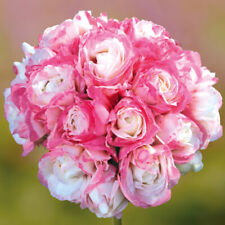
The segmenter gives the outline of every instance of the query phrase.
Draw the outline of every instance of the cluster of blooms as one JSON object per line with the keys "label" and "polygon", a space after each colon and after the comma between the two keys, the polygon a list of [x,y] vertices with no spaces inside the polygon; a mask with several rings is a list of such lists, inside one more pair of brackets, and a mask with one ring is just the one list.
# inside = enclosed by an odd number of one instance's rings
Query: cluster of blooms
{"label": "cluster of blooms", "polygon": [[5,115],[10,125],[10,130],[16,142],[23,145],[24,156],[31,152],[36,145],[43,144],[49,151],[40,159],[38,178],[50,191],[52,196],[60,200],[66,200],[80,204],[83,209],[87,207],[99,217],[119,216],[128,203],[145,208],[162,204],[170,199],[172,187],[178,182],[180,175],[189,171],[199,171],[202,166],[200,149],[205,149],[209,143],[223,135],[218,111],[221,106],[222,98],[218,91],[212,87],[216,82],[215,74],[203,67],[198,53],[184,50],[174,41],[163,27],[150,22],[134,18],[121,21],[107,18],[104,14],[97,18],[92,17],[90,12],[81,11],[71,20],[67,20],[60,24],[46,29],[39,39],[38,45],[33,47],[24,42],[23,47],[25,57],[21,63],[15,61],[14,66],[16,77],[5,92]]}

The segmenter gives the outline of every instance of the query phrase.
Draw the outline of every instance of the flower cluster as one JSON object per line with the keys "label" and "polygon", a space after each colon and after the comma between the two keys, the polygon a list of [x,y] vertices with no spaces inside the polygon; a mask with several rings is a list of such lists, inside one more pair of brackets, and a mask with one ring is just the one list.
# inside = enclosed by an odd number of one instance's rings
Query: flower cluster
{"label": "flower cluster", "polygon": [[23,49],[25,56],[22,62],[14,62],[16,77],[5,92],[5,116],[9,122],[12,135],[17,143],[23,145],[24,156],[31,152],[36,145],[43,144],[48,151],[40,160],[38,176],[42,184],[50,190],[51,195],[60,200],[66,200],[80,204],[83,209],[87,207],[99,217],[119,216],[128,203],[145,208],[162,204],[170,199],[172,187],[178,182],[180,175],[192,170],[197,172],[203,167],[200,150],[205,149],[210,141],[214,141],[222,135],[219,111],[222,100],[221,95],[213,86],[217,81],[215,74],[202,66],[199,54],[191,51],[184,51],[163,27],[150,22],[134,18],[121,21],[109,19],[103,14],[97,18],[92,17],[90,12],[81,11],[71,20],[67,20],[60,24],[46,29],[39,39],[38,45],[33,47],[24,42]]}

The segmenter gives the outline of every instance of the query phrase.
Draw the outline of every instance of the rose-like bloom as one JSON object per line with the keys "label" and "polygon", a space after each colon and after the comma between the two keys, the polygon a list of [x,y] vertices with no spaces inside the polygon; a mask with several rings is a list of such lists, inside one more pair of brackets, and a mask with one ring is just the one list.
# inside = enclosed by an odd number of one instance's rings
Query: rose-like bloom
{"label": "rose-like bloom", "polygon": [[202,159],[202,155],[200,151],[197,151],[194,156],[192,160],[187,163],[183,164],[176,164],[176,166],[180,172],[181,174],[182,175],[183,175],[191,171],[195,172],[199,172],[203,167]]}
{"label": "rose-like bloom", "polygon": [[[60,200],[67,200],[76,202],[80,202],[81,197],[90,179],[77,165],[75,160],[68,154],[58,151],[53,151],[44,155],[41,159],[39,163],[39,172],[38,176],[41,183],[47,187],[51,193],[52,196]],[[76,148],[75,150],[74,152],[76,152]]]}
{"label": "rose-like bloom", "polygon": [[110,165],[108,171],[104,172],[102,175],[103,180],[99,184],[92,187],[88,190],[84,200],[81,205],[82,209],[87,207],[94,213],[99,217],[104,217],[104,218],[116,216],[116,217],[120,219],[122,210],[127,206],[128,202],[124,196],[120,189],[119,183],[116,178],[116,169],[114,166]]}
{"label": "rose-like bloom", "polygon": [[151,110],[142,102],[136,99],[128,98],[123,98],[115,107],[110,113],[109,120],[107,139],[108,143],[114,146],[125,146],[131,144],[137,145],[145,142],[149,143],[153,142],[153,138],[156,132],[157,128]]}
{"label": "rose-like bloom", "polygon": [[36,142],[39,142],[46,133],[43,121],[42,122],[36,113],[35,114],[35,109],[32,109],[26,96],[26,89],[20,84],[16,84],[9,88],[5,90],[5,117],[9,123],[10,130],[14,138],[17,143],[23,145],[24,153],[23,151],[23,156],[25,156],[31,151],[32,151]]}
{"label": "rose-like bloom", "polygon": [[63,52],[67,54],[74,53],[78,53],[76,52],[77,48],[78,43],[79,45],[79,41],[80,35],[81,35],[86,32],[92,28],[92,26],[90,22],[90,18],[91,16],[89,12],[80,11],[74,18],[73,20],[70,19],[66,20],[60,24],[52,27],[47,28],[44,32],[39,41],[39,47],[41,48],[46,47],[51,49],[56,52],[62,51]]}
{"label": "rose-like bloom", "polygon": [[193,92],[196,87],[197,82],[200,80],[202,75],[201,70],[201,61],[200,56],[197,52],[189,51],[183,51],[182,53],[178,55],[174,62],[179,72],[179,77],[181,80],[185,85],[189,91]]}
{"label": "rose-like bloom", "polygon": [[11,85],[20,84],[22,83],[25,84],[27,83],[29,78],[26,73],[27,67],[31,67],[36,65],[41,64],[48,60],[49,60],[55,56],[55,53],[49,49],[47,48],[43,48],[41,49],[35,48],[24,42],[22,45],[22,48],[25,55],[25,57],[22,62],[14,62],[13,68],[16,75],[16,77],[11,83]]}
{"label": "rose-like bloom", "polygon": [[[70,105],[65,108],[60,109],[60,105],[55,109],[54,107],[47,110],[47,120],[50,124],[49,129],[55,123],[53,130],[49,137],[49,142],[55,141],[55,139],[64,141],[65,140],[74,142],[79,141],[84,142],[91,139],[102,136],[106,134],[106,126],[108,119],[109,115],[108,111],[104,105],[98,102],[89,100],[84,100],[74,96],[72,103],[70,99]],[[60,99],[54,103],[57,107],[57,103],[61,104],[62,99]],[[56,118],[52,118],[53,115]]]}
{"label": "rose-like bloom", "polygon": [[93,30],[86,34],[81,38],[81,42],[79,56],[80,68],[77,70],[83,70],[83,75],[88,86],[94,85],[114,88],[117,85],[127,83],[131,79],[132,75],[132,65],[134,60],[133,57],[132,46],[126,35],[121,32],[113,32],[105,30],[100,29],[98,30]]}
{"label": "rose-like bloom", "polygon": [[204,135],[204,143],[203,148],[206,148],[209,142],[209,141],[213,141],[221,137],[222,135],[222,127],[220,123],[220,120],[219,109],[221,106],[222,102],[222,98],[219,92],[214,88],[210,86],[205,88],[199,89],[192,93],[192,100],[187,108],[185,113],[188,115],[197,123]]}
{"label": "rose-like bloom", "polygon": [[164,144],[168,145],[171,149],[174,160],[177,163],[186,163],[192,159],[196,151],[201,147],[203,143],[202,144],[203,135],[198,126],[189,118],[182,114],[173,114],[171,113],[166,115],[158,117],[157,123],[159,127],[159,130],[157,134],[158,139]]}
{"label": "rose-like bloom", "polygon": [[146,39],[154,38],[169,38],[169,34],[168,33],[162,26],[152,23],[154,22],[142,20],[140,21],[135,18],[132,19],[133,24],[134,32],[136,38],[148,38]]}
{"label": "rose-like bloom", "polygon": [[95,28],[96,23],[96,19],[91,15],[91,11],[79,11],[74,17],[73,19],[76,27],[78,27],[79,31],[79,34],[82,35],[87,32],[93,28]]}
{"label": "rose-like bloom", "polygon": [[109,165],[107,162],[110,158],[109,154],[99,148],[98,150],[95,145],[91,151],[91,146],[87,144],[79,144],[73,145],[63,144],[56,147],[42,157],[39,163],[39,169],[38,176],[42,184],[48,188],[52,196],[60,200],[66,200],[77,203],[81,203],[82,209],[87,207],[99,217],[107,217],[120,216],[121,212],[126,206],[127,202],[120,190],[119,184],[116,178],[116,169],[113,165]]}
{"label": "rose-like bloom", "polygon": [[45,112],[46,126],[50,131],[52,131],[58,122],[58,120],[62,112],[69,106],[74,104],[74,91],[65,91],[67,92],[59,93],[56,97],[52,99],[51,103],[46,106],[44,112]]}
{"label": "rose-like bloom", "polygon": [[177,56],[181,54],[183,51],[177,43],[172,39],[168,33],[164,28],[149,21],[143,21],[145,20],[139,21],[136,17],[131,19],[126,19],[122,21],[120,26],[126,34],[129,39],[131,40],[135,54],[134,74],[143,66],[148,69],[156,65],[160,65],[161,66],[164,61],[170,60],[169,64],[173,64]]}
{"label": "rose-like bloom", "polygon": [[52,27],[47,28],[44,32],[39,41],[39,44],[40,48],[47,47],[53,50],[54,51],[58,51],[62,48],[65,48],[65,45],[69,45],[73,44],[75,37],[77,37],[79,34],[78,28],[75,24],[73,20],[69,19],[67,20],[66,20],[62,23],[60,25],[56,25]]}
{"label": "rose-like bloom", "polygon": [[97,184],[101,181],[101,177],[102,171],[108,167],[107,162],[111,157],[104,151],[90,150],[86,148],[82,145],[76,144],[78,145],[59,145],[54,149],[44,155],[41,159],[39,163],[39,169],[38,176],[42,184],[48,188],[52,196],[60,200],[66,200],[78,203],[80,203],[84,197],[84,193],[87,187],[92,184]]}
{"label": "rose-like bloom", "polygon": [[222,98],[220,94],[216,89],[212,87],[217,81],[217,78],[215,77],[215,73],[211,73],[207,68],[201,66],[201,60],[199,54],[191,51],[187,51],[182,54],[180,59],[176,63],[180,73],[180,77],[186,85],[188,89],[191,93],[191,101],[187,106],[184,113],[194,120],[195,122],[200,128],[203,133],[203,148],[206,148],[209,142],[218,139],[222,134],[222,127],[220,124],[220,116],[218,111],[221,106],[222,102]]}
{"label": "rose-like bloom", "polygon": [[217,78],[215,77],[215,73],[210,72],[206,67],[202,67],[200,55],[196,52],[190,51],[184,51],[179,55],[178,55],[174,62],[179,72],[179,77],[189,91],[193,93],[197,90],[208,88],[213,85],[217,82]]}
{"label": "rose-like bloom", "polygon": [[5,90],[5,116],[8,121],[10,125],[10,130],[14,138],[17,143],[23,145],[24,153],[23,151],[23,156],[27,155],[31,151],[32,151],[36,143],[40,144],[43,140],[43,138],[47,133],[45,128],[43,119],[39,107],[34,106],[30,104],[27,94],[27,87],[29,79],[27,72],[27,68],[35,67],[36,65],[41,64],[55,56],[54,52],[47,48],[39,49],[33,47],[26,43],[23,43],[22,47],[25,55],[25,57],[22,62],[15,62],[13,67],[16,77],[11,83],[11,88]]}
{"label": "rose-like bloom", "polygon": [[29,71],[30,74],[30,78],[27,89],[29,99],[32,103],[41,107],[47,105],[52,99],[53,98],[59,94],[72,89],[75,89],[75,73],[74,68],[70,65],[64,64],[56,66],[54,65],[49,65],[33,70]]}
{"label": "rose-like bloom", "polygon": [[[34,50],[36,49],[32,46],[24,42],[22,45],[22,48],[25,55],[25,57],[22,62],[14,62],[13,67],[14,73],[16,74],[16,78],[11,82],[11,85],[13,85],[21,83],[26,83],[27,79],[28,80],[25,74],[26,70],[26,66],[29,64],[33,64],[33,62],[36,58],[35,56],[33,61],[32,58],[34,57],[31,55],[37,55],[37,52],[39,52]],[[34,65],[36,63],[35,61]]]}
{"label": "rose-like bloom", "polygon": [[169,111],[182,111],[185,107],[189,100],[189,93],[176,75],[177,71],[171,71],[171,69],[165,70],[162,68],[152,68],[146,71],[141,71],[137,74],[132,88],[134,94],[138,96],[145,102],[153,108],[157,113],[163,113]]}
{"label": "rose-like bloom", "polygon": [[121,189],[126,198],[133,204],[141,207],[146,208],[150,206],[156,206],[162,204],[170,199],[171,193],[171,188],[179,181],[180,174],[174,164],[172,156],[163,145],[153,146],[145,145],[137,148],[122,148],[120,154],[120,158],[121,158],[119,170],[120,172],[120,183]]}

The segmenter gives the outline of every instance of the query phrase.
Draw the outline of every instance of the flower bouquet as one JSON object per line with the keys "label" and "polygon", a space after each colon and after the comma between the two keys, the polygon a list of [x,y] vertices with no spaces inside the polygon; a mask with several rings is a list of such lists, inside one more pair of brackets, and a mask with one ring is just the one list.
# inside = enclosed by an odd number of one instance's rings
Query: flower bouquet
{"label": "flower bouquet", "polygon": [[88,208],[99,217],[112,217],[121,218],[121,213],[128,203],[145,208],[162,204],[170,200],[172,187],[177,184],[181,174],[191,171],[198,171],[203,167],[201,151],[211,142],[222,136],[219,111],[222,101],[221,94],[212,86],[218,81],[214,74],[202,66],[199,53],[183,50],[164,28],[151,22],[132,18],[121,21],[110,19],[104,14],[97,18],[93,17],[90,12],[80,11],[73,19],[66,20],[60,24],[46,29],[39,39],[38,45],[33,47],[26,43],[22,45],[25,56],[22,62],[14,62],[14,71],[16,75],[10,86],[5,92],[5,116],[9,123],[11,132],[16,142],[23,145],[23,156],[29,154],[36,145],[42,145],[49,151],[40,159],[38,176],[42,184],[48,188],[52,196],[60,200],[66,200],[80,204],[81,208]]}

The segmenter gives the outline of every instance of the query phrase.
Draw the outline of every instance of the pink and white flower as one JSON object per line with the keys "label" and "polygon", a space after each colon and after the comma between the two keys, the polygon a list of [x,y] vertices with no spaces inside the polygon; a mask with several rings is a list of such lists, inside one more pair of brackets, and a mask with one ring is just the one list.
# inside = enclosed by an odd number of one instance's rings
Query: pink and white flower
{"label": "pink and white flower", "polygon": [[[55,121],[55,125],[51,134],[49,137],[49,141],[57,139],[63,141],[65,140],[75,142],[79,141],[84,142],[97,137],[104,136],[106,133],[106,127],[109,115],[107,108],[102,104],[98,102],[89,100],[83,100],[73,95],[73,99],[69,106],[65,108],[61,108],[60,105],[56,106],[51,109],[51,107],[47,112],[49,128],[53,128],[51,124],[54,124]],[[59,99],[58,104],[60,104],[61,99]],[[52,116],[56,116],[53,119]],[[69,98],[69,103],[71,100]]]}
{"label": "pink and white flower", "polygon": [[132,50],[132,46],[129,40],[124,33],[120,32],[112,32],[100,29],[91,31],[85,35],[81,38],[81,42],[79,56],[80,70],[84,69],[83,70],[83,75],[88,86],[94,85],[107,87],[107,88],[111,87],[112,88],[119,84],[126,84],[132,77],[132,65],[134,61],[134,55]]}
{"label": "pink and white flower", "polygon": [[[84,171],[79,168],[73,156],[68,154],[61,151],[53,151],[44,155],[41,159],[39,163],[39,172],[38,176],[42,184],[46,186],[49,190],[52,196],[60,200],[66,200],[73,201],[78,203],[81,201],[81,197],[91,178],[86,175]],[[76,154],[77,149],[74,147],[74,153]]]}
{"label": "pink and white flower", "polygon": [[44,126],[44,124],[38,116],[35,111],[29,104],[29,102],[26,96],[26,89],[19,84],[16,84],[10,88],[6,89],[5,93],[5,116],[9,123],[10,130],[14,138],[17,143],[23,145],[24,153],[23,151],[23,156],[25,156],[32,151],[36,143],[41,142],[41,140],[47,132]]}
{"label": "pink and white flower", "polygon": [[143,20],[140,21],[134,18],[133,18],[132,22],[133,22],[134,33],[136,38],[148,38],[146,39],[155,38],[169,38],[169,35],[167,31],[163,27],[153,23],[154,22]]}
{"label": "pink and white flower", "polygon": [[32,103],[41,107],[45,106],[55,97],[59,94],[70,90],[75,90],[75,71],[73,67],[70,65],[65,64],[61,65],[49,65],[30,71],[30,78],[27,89],[29,99]]}
{"label": "pink and white flower", "polygon": [[222,127],[220,123],[220,119],[219,110],[222,104],[222,98],[219,92],[214,88],[212,86],[197,90],[196,91],[192,93],[192,100],[190,104],[188,106],[185,112],[188,115],[197,123],[204,135],[204,141],[203,148],[206,148],[209,142],[217,139],[221,137],[222,135]]}
{"label": "pink and white flower", "polygon": [[29,78],[26,73],[27,72],[27,68],[30,67],[41,64],[48,60],[49,60],[55,56],[55,53],[49,49],[47,48],[43,48],[41,49],[35,48],[32,46],[24,42],[22,45],[22,48],[25,55],[25,57],[22,62],[14,62],[13,68],[16,75],[16,77],[11,83],[11,85],[19,84],[25,84],[27,83]]}
{"label": "pink and white flower", "polygon": [[110,113],[109,120],[107,139],[108,143],[114,146],[124,146],[132,144],[138,144],[147,142],[152,143],[153,142],[155,133],[156,133],[157,127],[154,120],[154,117],[150,109],[146,107],[144,103],[141,102],[137,99],[127,98],[123,98],[115,107]]}
{"label": "pink and white flower", "polygon": [[[98,176],[95,176],[95,174],[107,167],[107,160],[111,159],[107,153],[103,151],[91,150],[87,149],[82,145],[70,145],[67,144],[63,145],[59,145],[54,149],[42,157],[39,163],[39,169],[38,176],[42,184],[46,186],[50,191],[52,196],[53,196],[60,200],[68,200],[73,202],[80,203],[88,186],[93,182],[96,184],[101,180]],[[93,177],[95,180],[93,181]]]}
{"label": "pink and white flower", "polygon": [[127,201],[120,190],[118,182],[116,179],[116,169],[113,165],[108,165],[107,161],[111,158],[105,151],[98,151],[97,149],[91,150],[84,145],[76,144],[78,145],[60,145],[42,157],[39,163],[39,171],[38,176],[42,184],[46,186],[50,191],[52,196],[60,200],[68,200],[77,203],[81,203],[82,209],[87,207],[99,217],[108,217],[119,216],[121,212],[127,205]]}
{"label": "pink and white flower", "polygon": [[134,94],[138,96],[145,102],[153,108],[156,112],[163,113],[169,111],[182,111],[185,107],[189,100],[189,94],[179,79],[177,75],[177,71],[172,71],[168,66],[167,70],[160,68],[152,68],[146,71],[141,71],[137,74],[132,88]]}
{"label": "pink and white flower", "polygon": [[198,149],[200,149],[203,143],[203,135],[198,126],[189,118],[182,114],[171,114],[171,113],[166,115],[158,117],[157,123],[159,127],[159,130],[157,134],[157,138],[164,144],[168,145],[171,149],[172,154],[175,162],[178,163],[185,163],[191,160]]}
{"label": "pink and white flower", "polygon": [[114,217],[120,218],[121,216],[122,210],[127,206],[128,202],[126,198],[124,196],[120,189],[119,183],[116,177],[116,168],[110,165],[108,171],[105,172],[103,181],[97,185],[91,188],[88,191],[85,197],[85,199],[81,205],[82,209],[87,207],[99,217],[105,217],[103,218],[111,217],[116,216]]}
{"label": "pink and white flower", "polygon": [[52,27],[47,28],[44,32],[39,41],[39,44],[40,48],[44,48],[46,47],[51,49],[54,51],[59,51],[61,48],[65,48],[65,45],[68,46],[72,45],[76,37],[79,37],[79,32],[78,28],[75,24],[73,20],[70,19],[65,21],[59,25],[56,25]]}
{"label": "pink and white flower", "polygon": [[[180,174],[174,164],[172,156],[163,145],[153,146],[145,145],[140,147],[136,148],[121,149],[121,157],[119,172],[120,170],[120,185],[124,195],[132,204],[145,208],[152,206],[156,206],[162,204],[170,199],[171,193],[171,188],[179,181]],[[127,155],[123,153],[130,153],[126,156]]]}

